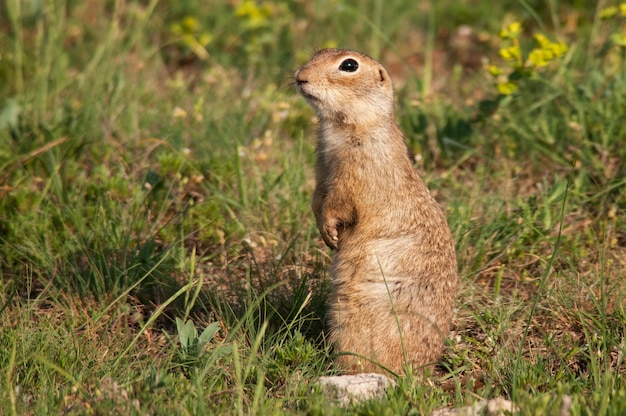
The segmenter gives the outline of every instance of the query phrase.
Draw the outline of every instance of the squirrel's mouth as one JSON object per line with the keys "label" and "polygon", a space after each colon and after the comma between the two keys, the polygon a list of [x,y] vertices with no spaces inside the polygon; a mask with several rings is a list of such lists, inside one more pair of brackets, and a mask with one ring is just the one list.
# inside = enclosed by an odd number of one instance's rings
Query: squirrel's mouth
{"label": "squirrel's mouth", "polygon": [[310,101],[319,101],[319,98],[313,95],[306,91],[304,87],[308,84],[308,81],[302,79],[298,79],[296,76],[296,88],[299,93],[306,99]]}
{"label": "squirrel's mouth", "polygon": [[306,99],[312,101],[319,101],[319,98],[307,92],[300,88],[298,88],[299,93]]}

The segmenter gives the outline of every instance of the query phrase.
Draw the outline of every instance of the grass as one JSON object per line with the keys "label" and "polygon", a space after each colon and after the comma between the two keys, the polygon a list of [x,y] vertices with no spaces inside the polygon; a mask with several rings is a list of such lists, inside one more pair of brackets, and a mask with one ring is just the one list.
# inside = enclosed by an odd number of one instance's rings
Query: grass
{"label": "grass", "polygon": [[[609,40],[623,30],[624,18],[599,19],[599,11],[611,2],[466,1],[412,2],[398,0],[283,2],[52,1],[29,2],[7,0],[0,17],[0,155],[0,414],[426,414],[441,407],[457,407],[500,396],[514,400],[522,414],[556,414],[569,398],[571,415],[620,415],[625,413],[626,251],[626,65],[624,50]],[[457,244],[461,282],[453,328],[442,359],[429,382],[403,376],[385,398],[341,408],[329,403],[315,386],[317,377],[333,373],[332,351],[324,338],[325,303],[329,290],[329,253],[319,238],[309,206],[313,188],[314,142],[313,113],[291,88],[291,73],[318,47],[334,45],[359,49],[383,60],[396,84],[398,117],[418,169],[445,210]],[[499,96],[480,59],[500,62],[498,30],[511,19],[523,22],[522,48],[530,48],[532,32],[540,31],[569,45],[567,56],[521,81],[514,96]],[[442,387],[451,379],[456,388]]]}

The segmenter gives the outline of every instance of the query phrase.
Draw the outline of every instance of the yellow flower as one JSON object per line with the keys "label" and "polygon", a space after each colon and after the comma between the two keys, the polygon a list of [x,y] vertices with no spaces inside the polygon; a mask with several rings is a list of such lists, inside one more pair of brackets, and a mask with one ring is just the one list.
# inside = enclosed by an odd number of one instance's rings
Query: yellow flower
{"label": "yellow flower", "polygon": [[520,59],[521,57],[521,52],[519,46],[515,45],[507,48],[504,48],[500,49],[499,53],[501,57],[508,61],[515,61]]}
{"label": "yellow flower", "polygon": [[511,82],[507,82],[503,83],[500,83],[496,86],[500,94],[505,95],[510,95],[514,93],[517,89],[517,85]]}
{"label": "yellow flower", "polygon": [[202,32],[204,33],[201,33],[198,39],[198,41],[201,45],[206,47],[212,41],[213,37],[210,33],[206,32]]}
{"label": "yellow flower", "polygon": [[568,50],[568,46],[561,42],[557,43],[551,43],[548,45],[548,49],[553,53],[555,57],[560,57],[564,55]]}
{"label": "yellow flower", "polygon": [[626,1],[625,3],[621,3],[619,7],[621,15],[624,17],[626,17]]}
{"label": "yellow flower", "polygon": [[558,57],[562,56],[567,52],[568,48],[564,43],[560,42],[552,42],[545,36],[541,34],[534,34],[535,41],[539,44],[540,49],[549,52],[555,56],[553,57]]}
{"label": "yellow flower", "polygon": [[522,25],[518,22],[513,22],[502,29],[499,34],[499,37],[503,39],[513,39],[518,37],[522,30]]}
{"label": "yellow flower", "polygon": [[182,22],[182,26],[185,30],[187,33],[192,32],[196,30],[198,26],[198,22],[196,18],[189,16],[187,18],[186,16]]}
{"label": "yellow flower", "polygon": [[502,69],[498,67],[495,65],[489,65],[487,69],[492,76],[496,77],[502,74]]}
{"label": "yellow flower", "polygon": [[172,33],[177,35],[192,34],[198,27],[198,22],[196,18],[190,17],[185,17],[182,21],[172,24],[171,29]]}
{"label": "yellow flower", "polygon": [[247,0],[238,6],[235,11],[235,15],[245,19],[248,26],[253,29],[263,27],[268,23],[268,19],[272,14],[270,9],[267,5],[262,6],[258,6],[255,1]]}
{"label": "yellow flower", "polygon": [[534,36],[535,41],[538,43],[541,48],[543,48],[547,47],[551,43],[545,35],[538,33],[534,35]]}
{"label": "yellow flower", "polygon": [[543,49],[535,49],[530,52],[528,59],[531,64],[535,67],[542,67],[548,65],[550,61],[555,57],[549,50]]}
{"label": "yellow flower", "polygon": [[600,18],[602,19],[606,19],[614,17],[618,12],[618,8],[615,6],[611,6],[604,9],[600,12]]}
{"label": "yellow flower", "polygon": [[207,46],[211,43],[213,36],[207,31],[200,32],[201,29],[197,19],[189,16],[182,20],[173,24],[170,29],[172,33],[180,37],[185,45],[191,49],[200,59],[208,59],[208,54],[205,48]]}

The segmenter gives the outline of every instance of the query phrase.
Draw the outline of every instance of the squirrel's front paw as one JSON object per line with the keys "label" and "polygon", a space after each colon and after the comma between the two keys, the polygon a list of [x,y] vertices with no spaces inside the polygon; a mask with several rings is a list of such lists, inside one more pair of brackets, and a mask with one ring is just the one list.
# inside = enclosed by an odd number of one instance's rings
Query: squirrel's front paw
{"label": "squirrel's front paw", "polygon": [[338,230],[339,222],[335,219],[326,219],[323,225],[322,236],[326,244],[332,249],[337,249],[339,240],[339,234]]}

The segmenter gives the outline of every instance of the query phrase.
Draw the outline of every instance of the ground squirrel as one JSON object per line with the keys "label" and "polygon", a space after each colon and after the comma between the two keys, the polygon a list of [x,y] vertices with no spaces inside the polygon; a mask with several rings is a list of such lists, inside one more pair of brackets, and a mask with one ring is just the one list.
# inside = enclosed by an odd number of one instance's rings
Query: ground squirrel
{"label": "ground squirrel", "polygon": [[330,339],[339,354],[336,361],[345,373],[385,372],[379,364],[395,372],[402,372],[404,363],[410,363],[416,369],[435,362],[441,355],[444,339],[448,334],[451,321],[458,277],[454,244],[444,214],[413,167],[402,134],[395,120],[392,82],[384,66],[370,57],[352,50],[322,49],[295,73],[296,88],[317,113],[319,124],[315,189],[312,206],[319,230],[326,244],[334,250],[331,272],[333,289],[329,302]]}

